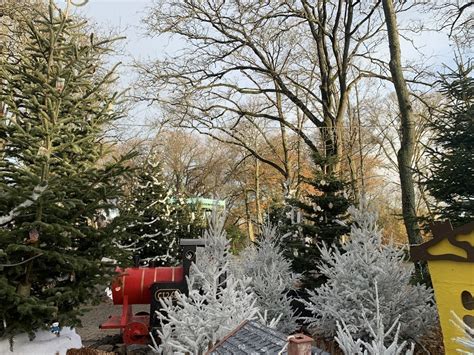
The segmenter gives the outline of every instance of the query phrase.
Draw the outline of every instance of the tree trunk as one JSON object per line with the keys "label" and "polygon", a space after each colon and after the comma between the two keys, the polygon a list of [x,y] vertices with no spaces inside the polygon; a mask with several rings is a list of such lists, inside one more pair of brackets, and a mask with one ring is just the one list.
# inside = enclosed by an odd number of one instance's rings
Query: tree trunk
{"label": "tree trunk", "polygon": [[257,221],[259,227],[262,226],[263,222],[263,218],[261,205],[260,192],[260,161],[257,159],[255,159],[256,164],[255,167],[255,193]]}
{"label": "tree trunk", "polygon": [[255,237],[254,233],[252,220],[250,210],[250,202],[248,196],[248,192],[250,192],[246,189],[244,190],[245,198],[245,208],[246,216],[247,230],[250,241],[253,242],[255,241]]}
{"label": "tree trunk", "polygon": [[281,94],[278,90],[280,89],[277,83],[275,81],[276,97],[276,106],[279,116],[281,120],[280,125],[281,141],[283,153],[283,168],[285,172],[284,180],[283,185],[283,189],[284,197],[287,198],[293,197],[291,192],[293,187],[293,182],[290,175],[290,162],[287,139],[286,126],[282,123],[285,119],[283,111],[283,107]]}
{"label": "tree trunk", "polygon": [[[295,198],[299,198],[301,190],[302,178],[302,140],[300,136],[298,134],[297,139],[297,143],[296,147],[297,151],[297,161],[296,178],[295,176],[296,181]],[[304,117],[303,115],[297,107],[296,111],[297,121],[297,126],[301,131],[304,123]]]}
{"label": "tree trunk", "polygon": [[350,183],[355,204],[357,205],[359,202],[360,191],[359,190],[357,172],[358,169],[356,165],[355,156],[356,137],[357,135],[356,130],[355,117],[356,115],[355,110],[348,103],[347,112],[349,124],[348,130],[347,147],[345,148],[347,152],[346,156],[348,161],[349,174],[350,178]]}
{"label": "tree trunk", "polygon": [[396,17],[393,4],[393,0],[382,0],[382,3],[387,26],[390,55],[390,62],[389,64],[392,78],[397,96],[400,111],[401,131],[401,145],[397,155],[401,187],[402,199],[402,209],[403,217],[410,245],[420,244],[422,240],[417,221],[416,210],[416,205],[413,176],[412,161],[415,143],[414,118],[407,85],[404,78],[402,69],[399,36]]}
{"label": "tree trunk", "polygon": [[363,195],[366,193],[365,186],[365,179],[364,162],[364,158],[362,141],[361,126],[360,103],[358,90],[358,86],[356,84],[355,87],[355,92],[357,112],[356,111],[357,123],[357,129],[359,156],[360,161],[359,165],[360,171],[360,189]]}

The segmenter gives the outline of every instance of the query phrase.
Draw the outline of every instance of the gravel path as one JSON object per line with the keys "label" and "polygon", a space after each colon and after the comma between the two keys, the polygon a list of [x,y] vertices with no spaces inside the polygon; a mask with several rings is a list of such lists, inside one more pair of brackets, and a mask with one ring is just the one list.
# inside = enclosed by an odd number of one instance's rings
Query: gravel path
{"label": "gravel path", "polygon": [[[120,305],[115,306],[109,298],[105,301],[97,306],[85,307],[89,310],[81,317],[83,327],[77,327],[77,333],[81,336],[83,345],[84,347],[88,346],[95,347],[102,344],[112,344],[121,343],[121,338],[120,331],[117,329],[105,330],[99,329],[99,325],[107,320],[110,315],[121,315],[122,306]],[[149,305],[135,305],[133,308],[134,313],[145,311],[149,312]]]}

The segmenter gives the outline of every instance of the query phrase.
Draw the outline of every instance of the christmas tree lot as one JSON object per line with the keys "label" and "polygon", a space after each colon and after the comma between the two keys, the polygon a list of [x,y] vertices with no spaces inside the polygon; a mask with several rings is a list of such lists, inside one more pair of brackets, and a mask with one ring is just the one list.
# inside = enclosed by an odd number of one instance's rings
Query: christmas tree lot
{"label": "christmas tree lot", "polygon": [[116,80],[115,67],[109,70],[103,65],[105,56],[110,52],[114,40],[99,38],[86,31],[86,23],[73,17],[69,17],[50,2],[48,12],[32,6],[28,17],[19,17],[25,49],[8,57],[2,57],[0,65],[0,100],[7,108],[0,122],[1,139],[5,142],[1,147],[0,176],[0,317],[0,336],[9,336],[48,327],[56,321],[62,326],[78,325],[79,305],[98,299],[102,291],[96,286],[107,283],[113,272],[111,266],[101,261],[103,257],[115,258],[120,251],[113,247],[111,233],[100,222],[100,218],[122,194],[123,175],[128,172],[124,164],[128,156],[104,160],[108,150],[103,134],[104,128],[121,117],[121,96],[112,89]]}
{"label": "christmas tree lot", "polygon": [[[464,58],[470,47],[468,10],[474,9],[474,4],[423,4],[382,0],[368,4],[356,1],[182,1],[0,0],[0,355],[105,355],[200,355],[222,354],[357,355],[474,354],[474,160],[473,62]],[[447,63],[436,61],[453,55],[424,52],[425,27],[431,36],[444,36],[455,59]],[[403,54],[410,44],[417,50]]]}

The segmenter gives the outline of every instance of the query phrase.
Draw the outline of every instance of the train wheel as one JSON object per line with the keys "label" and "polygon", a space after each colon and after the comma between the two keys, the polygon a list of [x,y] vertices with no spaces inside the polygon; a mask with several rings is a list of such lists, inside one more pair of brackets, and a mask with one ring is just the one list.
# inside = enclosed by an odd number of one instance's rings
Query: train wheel
{"label": "train wheel", "polygon": [[134,321],[128,323],[125,327],[123,331],[123,339],[124,343],[128,345],[133,344],[144,344],[148,343],[149,332],[148,325],[140,322],[132,322]]}

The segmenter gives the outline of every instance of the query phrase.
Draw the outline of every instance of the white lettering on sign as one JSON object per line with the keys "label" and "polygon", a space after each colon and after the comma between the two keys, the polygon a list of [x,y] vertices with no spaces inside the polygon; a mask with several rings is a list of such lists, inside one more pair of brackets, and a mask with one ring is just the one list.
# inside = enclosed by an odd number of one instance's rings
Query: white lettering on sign
{"label": "white lettering on sign", "polygon": [[162,290],[157,290],[155,293],[155,300],[159,301],[159,298],[176,298],[176,294],[181,292],[177,289],[160,289]]}

